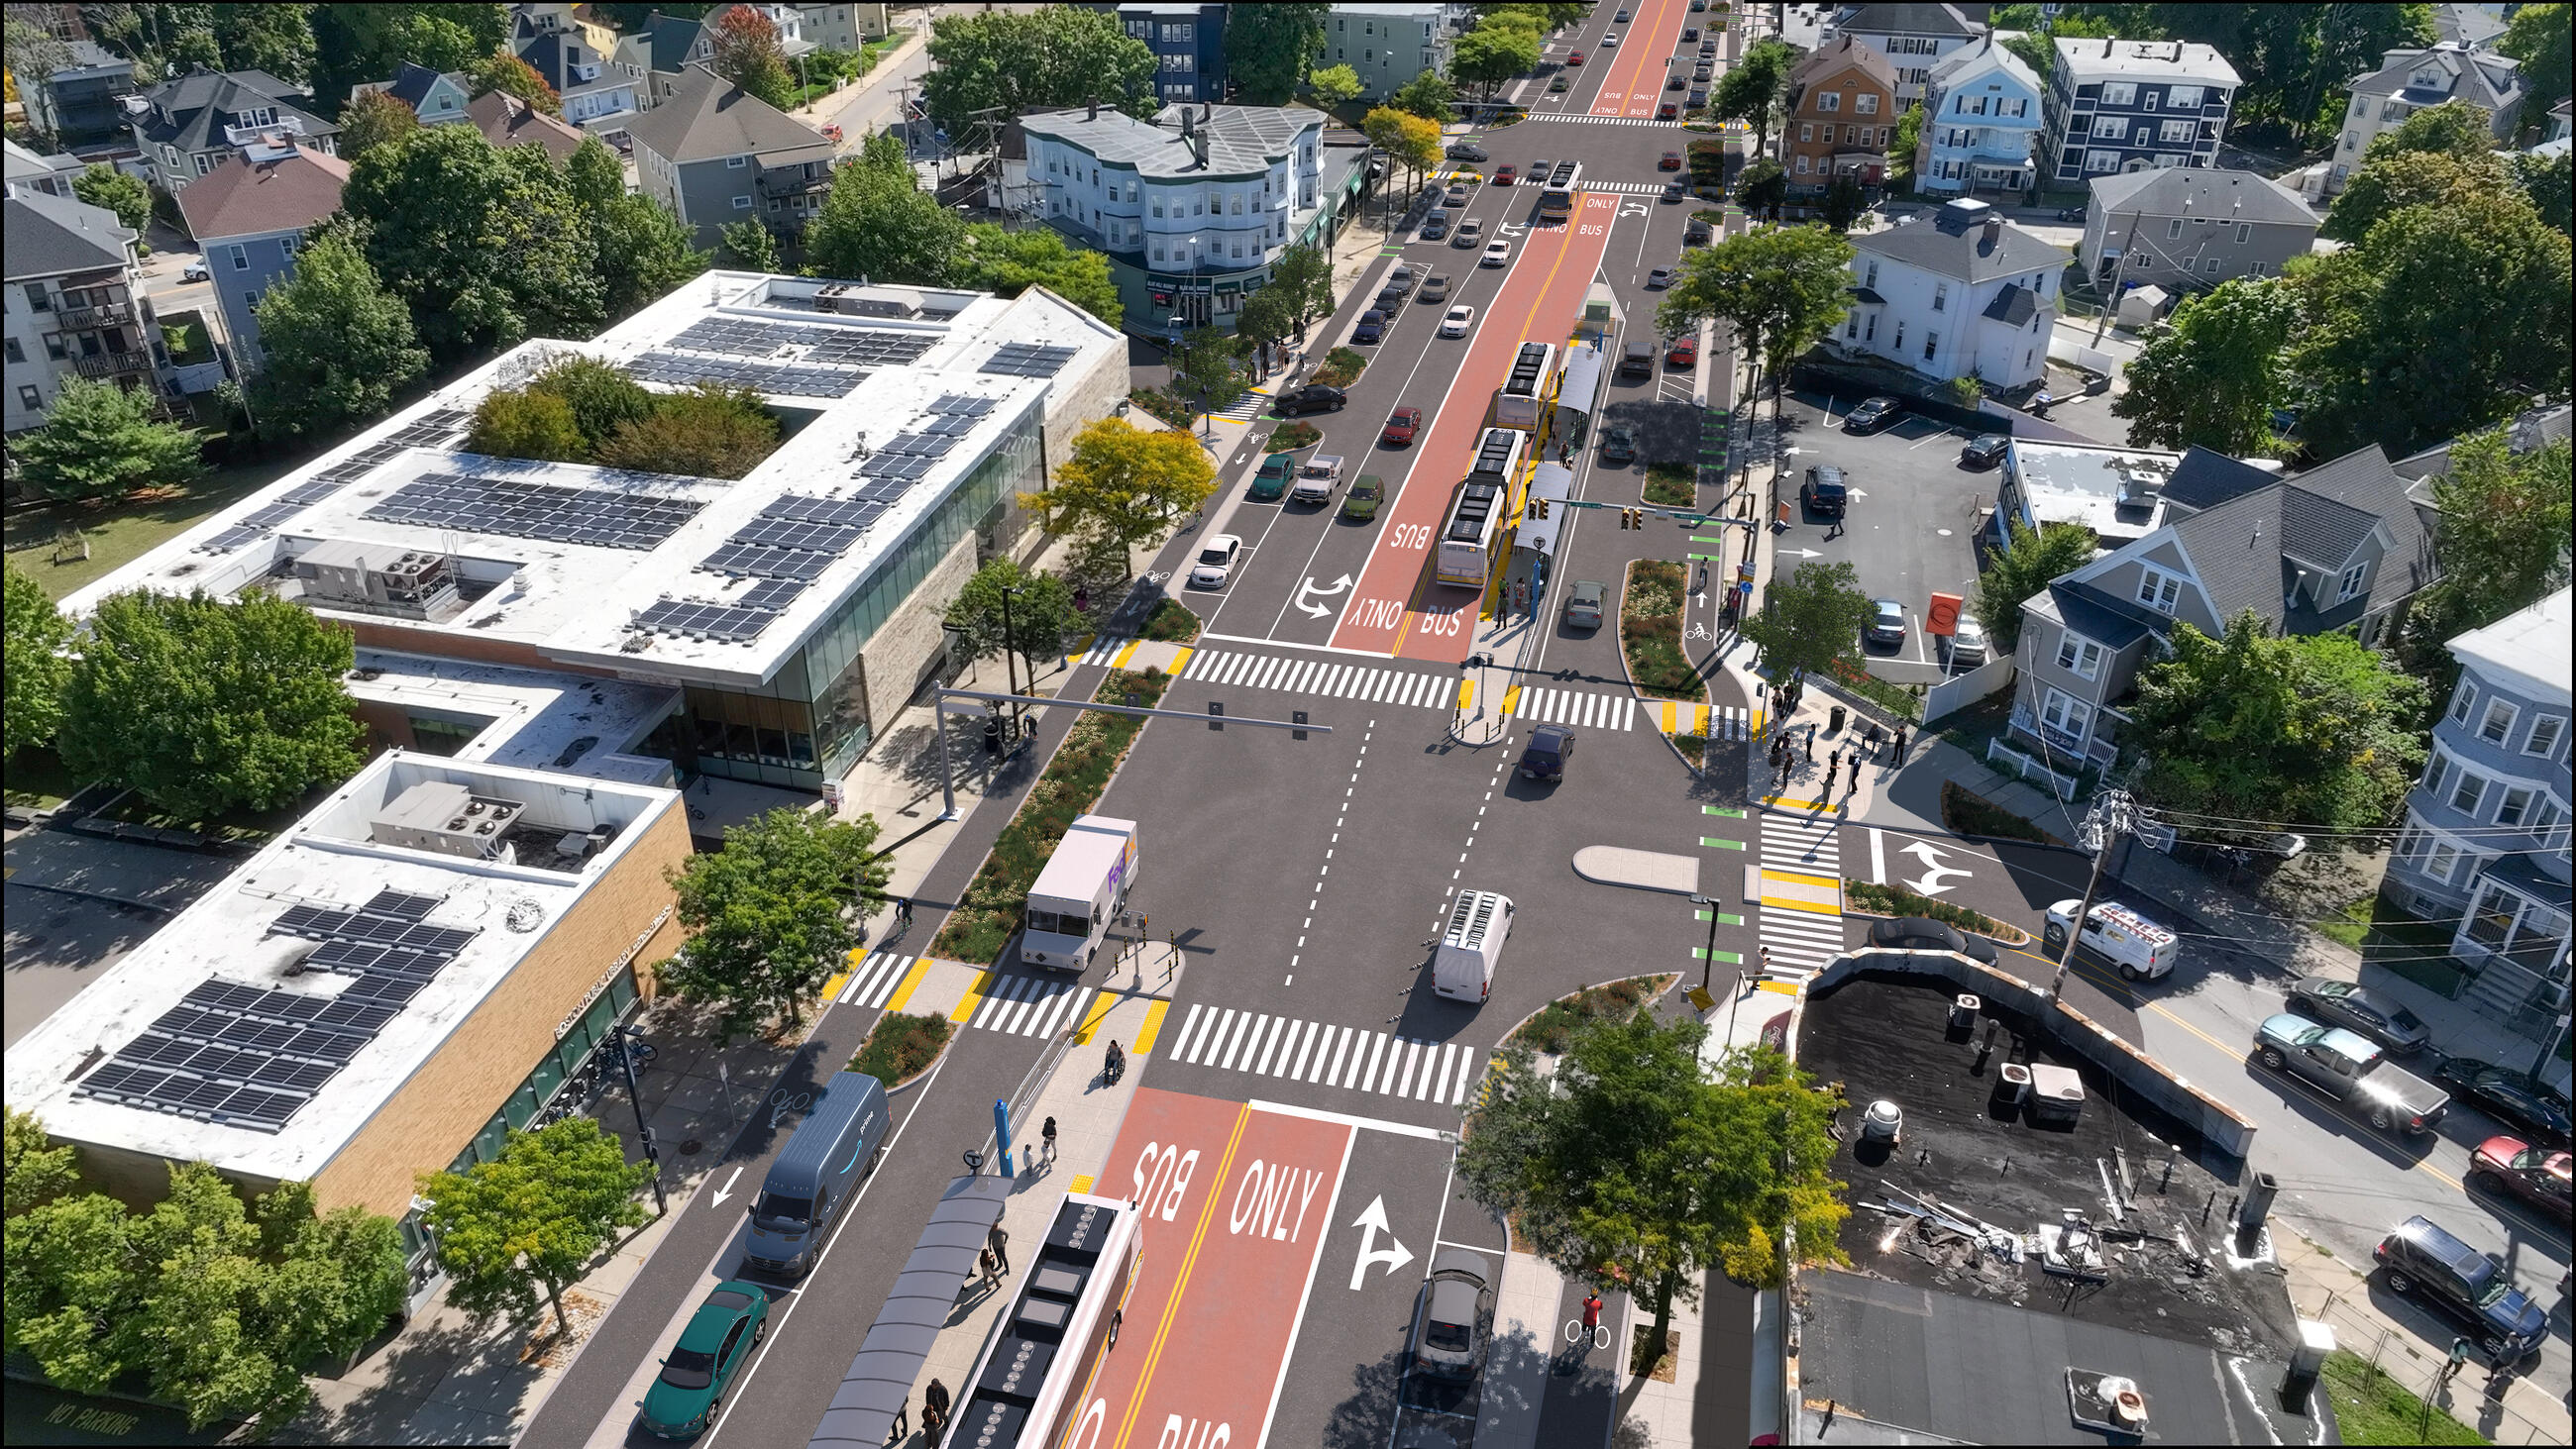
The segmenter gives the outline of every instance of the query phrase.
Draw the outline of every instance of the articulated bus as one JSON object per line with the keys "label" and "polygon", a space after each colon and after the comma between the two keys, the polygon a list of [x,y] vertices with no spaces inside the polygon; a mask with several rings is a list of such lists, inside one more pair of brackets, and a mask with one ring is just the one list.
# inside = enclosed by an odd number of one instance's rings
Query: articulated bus
{"label": "articulated bus", "polygon": [[1067,1194],[1034,1260],[1027,1265],[1018,1298],[995,1327],[971,1373],[962,1382],[948,1443],[1004,1449],[1050,1449],[1057,1445],[1106,1443],[1106,1401],[1089,1397],[1096,1370],[1118,1340],[1124,1302],[1141,1258],[1140,1214],[1126,1202],[1085,1194]]}
{"label": "articulated bus", "polygon": [[1542,221],[1564,221],[1569,218],[1575,205],[1582,175],[1582,167],[1577,161],[1558,161],[1549,175],[1542,179],[1542,185],[1538,205],[1538,214]]}
{"label": "articulated bus", "polygon": [[1520,346],[1505,385],[1498,391],[1495,402],[1495,421],[1502,427],[1523,430],[1538,429],[1554,369],[1556,349],[1552,343],[1526,342]]}
{"label": "articulated bus", "polygon": [[1486,583],[1494,555],[1495,535],[1509,512],[1511,488],[1523,461],[1529,435],[1512,429],[1496,427],[1485,430],[1473,468],[1458,488],[1442,528],[1434,573],[1440,583],[1481,589]]}

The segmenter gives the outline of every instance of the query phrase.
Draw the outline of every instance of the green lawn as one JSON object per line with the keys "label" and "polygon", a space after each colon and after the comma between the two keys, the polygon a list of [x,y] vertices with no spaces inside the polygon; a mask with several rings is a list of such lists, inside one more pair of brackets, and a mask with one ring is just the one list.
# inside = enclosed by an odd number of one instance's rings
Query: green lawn
{"label": "green lawn", "polygon": [[2335,1419],[2344,1445],[2481,1445],[2491,1442],[2438,1409],[2426,1414],[2425,1402],[2353,1353],[2337,1350],[2325,1362],[2323,1390],[2331,1393]]}
{"label": "green lawn", "polygon": [[[37,508],[11,517],[6,524],[6,545],[10,562],[36,578],[52,598],[60,599],[191,528],[204,517],[272,481],[302,460],[298,458],[267,458],[254,463],[215,469],[194,484],[146,499],[100,508],[72,505]],[[89,558],[55,562],[55,538],[66,525],[78,527],[89,546]]]}

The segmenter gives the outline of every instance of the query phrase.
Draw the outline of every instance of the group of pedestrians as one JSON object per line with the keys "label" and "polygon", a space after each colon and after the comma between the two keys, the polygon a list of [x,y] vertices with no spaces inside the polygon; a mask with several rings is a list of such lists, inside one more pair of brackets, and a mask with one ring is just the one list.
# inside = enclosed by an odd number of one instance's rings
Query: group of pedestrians
{"label": "group of pedestrians", "polygon": [[[1812,766],[1818,725],[1811,721],[1803,735],[1791,727],[1774,734],[1767,759],[1774,773],[1774,791],[1785,789],[1794,771],[1802,765]],[[1845,765],[1844,749],[1836,746],[1830,752],[1818,799],[1829,802]],[[1856,792],[1864,754],[1860,741],[1850,743],[1850,773],[1844,789],[1847,795]],[[1908,730],[1900,725],[1894,732],[1889,760],[1891,766],[1902,766],[1908,750]],[[1873,757],[1877,751],[1874,726],[1868,752]]]}

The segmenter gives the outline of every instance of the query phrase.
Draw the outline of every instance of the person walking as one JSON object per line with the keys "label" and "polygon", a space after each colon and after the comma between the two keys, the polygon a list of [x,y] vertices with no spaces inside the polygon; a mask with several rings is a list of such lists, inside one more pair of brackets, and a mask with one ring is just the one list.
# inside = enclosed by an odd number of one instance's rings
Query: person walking
{"label": "person walking", "polygon": [[1907,750],[1908,738],[1907,728],[1901,725],[1895,730],[1892,758],[1892,764],[1900,766],[1904,763]]}
{"label": "person walking", "polygon": [[1761,946],[1759,950],[1758,960],[1761,971],[1767,977],[1772,970],[1771,953],[1767,946]]}
{"label": "person walking", "polygon": [[988,1246],[979,1250],[978,1265],[981,1281],[988,1286],[999,1287],[1000,1266],[991,1248]]}
{"label": "person walking", "polygon": [[1051,1164],[1055,1159],[1057,1152],[1057,1129],[1055,1119],[1050,1116],[1044,1119],[1041,1133],[1045,1160]]}
{"label": "person walking", "polygon": [[1836,774],[1839,768],[1838,753],[1836,759],[1828,766],[1823,779],[1822,789],[1819,798],[1823,800],[1830,800],[1832,793]]}
{"label": "person walking", "polygon": [[998,1261],[1002,1272],[1009,1273],[1010,1267],[1007,1252],[1008,1234],[997,1221],[988,1233],[988,1245]]}
{"label": "person walking", "polygon": [[1804,749],[1805,763],[1813,765],[1813,749],[1817,727],[1815,722],[1811,721],[1804,743]]}
{"label": "person walking", "polygon": [[924,1396],[925,1409],[937,1412],[944,1420],[951,1407],[950,1392],[941,1380],[934,1378],[925,1389]]}
{"label": "person walking", "polygon": [[1588,1337],[1599,1329],[1603,1305],[1596,1291],[1588,1293],[1582,1305],[1582,1325]]}

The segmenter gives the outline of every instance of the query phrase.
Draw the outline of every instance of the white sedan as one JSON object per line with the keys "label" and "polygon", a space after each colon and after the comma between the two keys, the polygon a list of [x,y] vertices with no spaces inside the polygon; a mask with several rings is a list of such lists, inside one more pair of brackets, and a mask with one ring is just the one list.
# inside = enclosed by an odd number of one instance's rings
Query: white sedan
{"label": "white sedan", "polygon": [[186,283],[203,282],[210,278],[210,267],[202,257],[190,261],[182,267],[182,281]]}
{"label": "white sedan", "polygon": [[1510,257],[1510,249],[1508,241],[1496,240],[1484,248],[1480,265],[1488,267],[1500,267],[1508,264]]}
{"label": "white sedan", "polygon": [[1242,541],[1238,535],[1220,534],[1209,537],[1189,571],[1188,582],[1192,587],[1212,589],[1223,588],[1229,580],[1231,568],[1242,546]]}
{"label": "white sedan", "polygon": [[1438,328],[1438,335],[1445,338],[1464,338],[1472,327],[1475,310],[1472,306],[1458,305],[1449,309]]}

